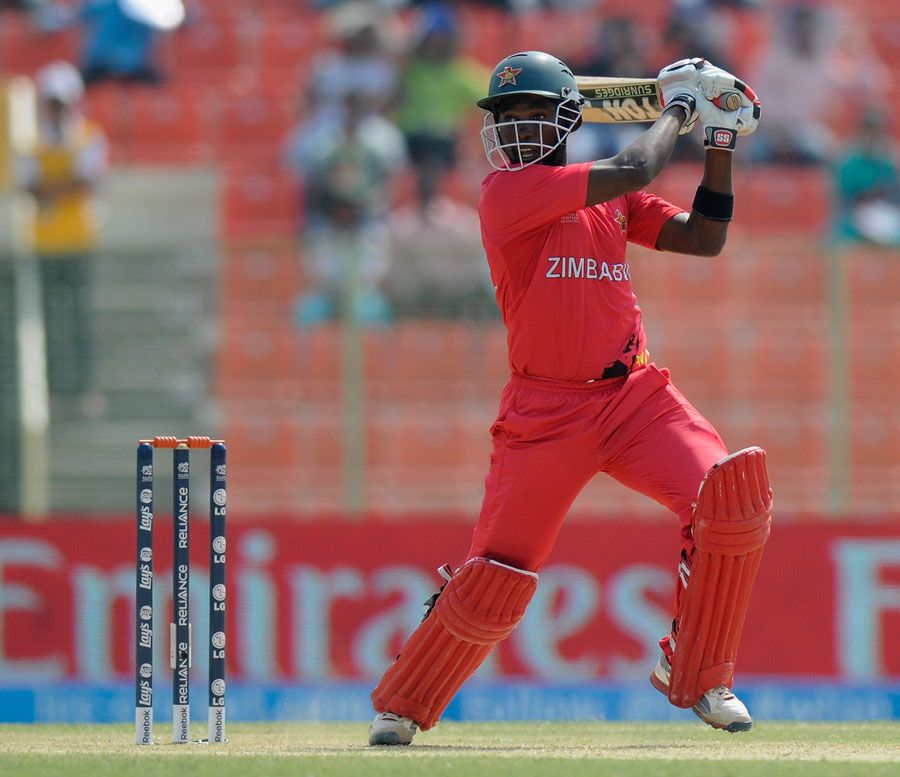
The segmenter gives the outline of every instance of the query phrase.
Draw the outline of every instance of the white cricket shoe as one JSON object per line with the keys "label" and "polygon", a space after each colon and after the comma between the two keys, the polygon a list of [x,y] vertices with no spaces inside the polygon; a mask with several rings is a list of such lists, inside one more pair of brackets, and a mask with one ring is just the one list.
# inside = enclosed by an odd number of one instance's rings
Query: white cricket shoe
{"label": "white cricket shoe", "polygon": [[[752,720],[745,706],[727,686],[720,685],[706,692],[692,709],[699,718],[712,727],[732,733],[748,731],[752,728]],[[668,697],[670,672],[670,666],[665,654],[662,654],[650,677],[651,685]]]}
{"label": "white cricket shoe", "polygon": [[409,718],[396,715],[390,712],[383,712],[376,715],[369,729],[369,745],[409,745],[418,729],[416,722]]}

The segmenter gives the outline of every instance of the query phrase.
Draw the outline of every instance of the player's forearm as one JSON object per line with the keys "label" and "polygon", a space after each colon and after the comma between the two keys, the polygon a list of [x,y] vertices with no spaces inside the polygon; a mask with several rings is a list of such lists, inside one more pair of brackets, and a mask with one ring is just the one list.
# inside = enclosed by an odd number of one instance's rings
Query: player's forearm
{"label": "player's forearm", "polygon": [[[721,218],[710,218],[698,212],[695,206],[690,217],[690,224],[697,242],[697,255],[717,256],[725,246],[728,228],[730,222]],[[706,155],[704,173],[701,183],[701,187],[718,195],[733,196],[732,177],[732,164],[733,154],[727,151],[717,150],[707,150]]]}
{"label": "player's forearm", "polygon": [[641,166],[645,177],[641,185],[646,186],[656,178],[668,162],[677,140],[679,131],[686,116],[682,109],[666,111],[650,128],[618,155],[625,161]]}
{"label": "player's forearm", "polygon": [[701,185],[712,191],[729,195],[733,194],[732,179],[732,160],[733,156],[732,152],[715,149],[706,150],[704,173]]}
{"label": "player's forearm", "polygon": [[661,172],[672,153],[682,123],[683,111],[669,111],[636,140],[612,158],[594,162],[589,173],[587,206],[605,202],[623,194],[644,188]]}
{"label": "player's forearm", "polygon": [[708,150],[706,154],[704,174],[690,213],[671,218],[661,229],[656,246],[660,250],[700,256],[717,256],[725,246],[731,213],[732,191],[732,153],[719,150]]}

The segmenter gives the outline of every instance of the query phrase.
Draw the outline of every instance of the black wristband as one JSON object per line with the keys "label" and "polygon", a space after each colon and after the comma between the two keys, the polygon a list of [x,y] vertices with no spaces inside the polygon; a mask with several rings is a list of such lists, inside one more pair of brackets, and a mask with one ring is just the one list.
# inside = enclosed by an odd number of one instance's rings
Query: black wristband
{"label": "black wristband", "polygon": [[693,211],[707,219],[725,222],[731,221],[733,216],[734,195],[718,193],[708,189],[703,186],[698,186],[692,206]]}

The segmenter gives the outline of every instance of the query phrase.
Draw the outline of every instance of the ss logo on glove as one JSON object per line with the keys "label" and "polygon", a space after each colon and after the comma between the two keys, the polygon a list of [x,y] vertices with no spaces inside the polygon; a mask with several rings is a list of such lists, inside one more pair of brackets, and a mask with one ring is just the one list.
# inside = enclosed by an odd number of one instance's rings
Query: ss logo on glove
{"label": "ss logo on glove", "polygon": [[737,132],[729,128],[715,127],[706,127],[706,141],[705,145],[709,148],[733,150],[736,146]]}

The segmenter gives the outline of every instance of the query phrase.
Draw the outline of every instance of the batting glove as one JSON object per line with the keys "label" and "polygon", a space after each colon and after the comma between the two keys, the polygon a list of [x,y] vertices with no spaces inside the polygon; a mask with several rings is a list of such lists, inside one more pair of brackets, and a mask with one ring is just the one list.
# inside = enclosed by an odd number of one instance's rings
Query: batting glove
{"label": "batting glove", "polygon": [[[752,134],[758,124],[760,103],[753,89],[732,74],[707,62],[698,72],[697,83],[700,93],[718,107],[725,109],[738,110],[742,107],[758,109],[750,112],[755,114],[756,124],[748,125],[740,134],[745,135]],[[734,93],[740,101],[740,105],[727,105],[725,99]]]}
{"label": "batting glove", "polygon": [[681,105],[685,108],[688,118],[681,128],[679,134],[686,134],[690,132],[697,122],[696,102],[701,93],[699,88],[698,75],[706,61],[700,58],[693,58],[680,60],[662,69],[657,77],[660,94],[660,102],[663,109],[667,108],[673,105]]}
{"label": "batting glove", "polygon": [[733,150],[738,136],[749,135],[756,130],[761,114],[761,105],[753,89],[732,74],[707,62],[698,72],[697,81],[699,92],[706,100],[698,99],[698,113],[703,126],[705,147]]}
{"label": "batting glove", "polygon": [[752,134],[757,128],[761,114],[761,105],[753,90],[745,84],[724,71],[714,68],[715,72],[700,74],[701,91],[704,96],[697,99],[698,115],[703,127],[704,139],[704,147],[733,151],[738,137]]}
{"label": "batting glove", "polygon": [[731,151],[735,149],[737,136],[753,134],[757,126],[760,113],[759,105],[742,106],[733,111],[723,110],[712,102],[701,98],[697,102],[699,120],[702,124],[704,136],[704,147]]}

